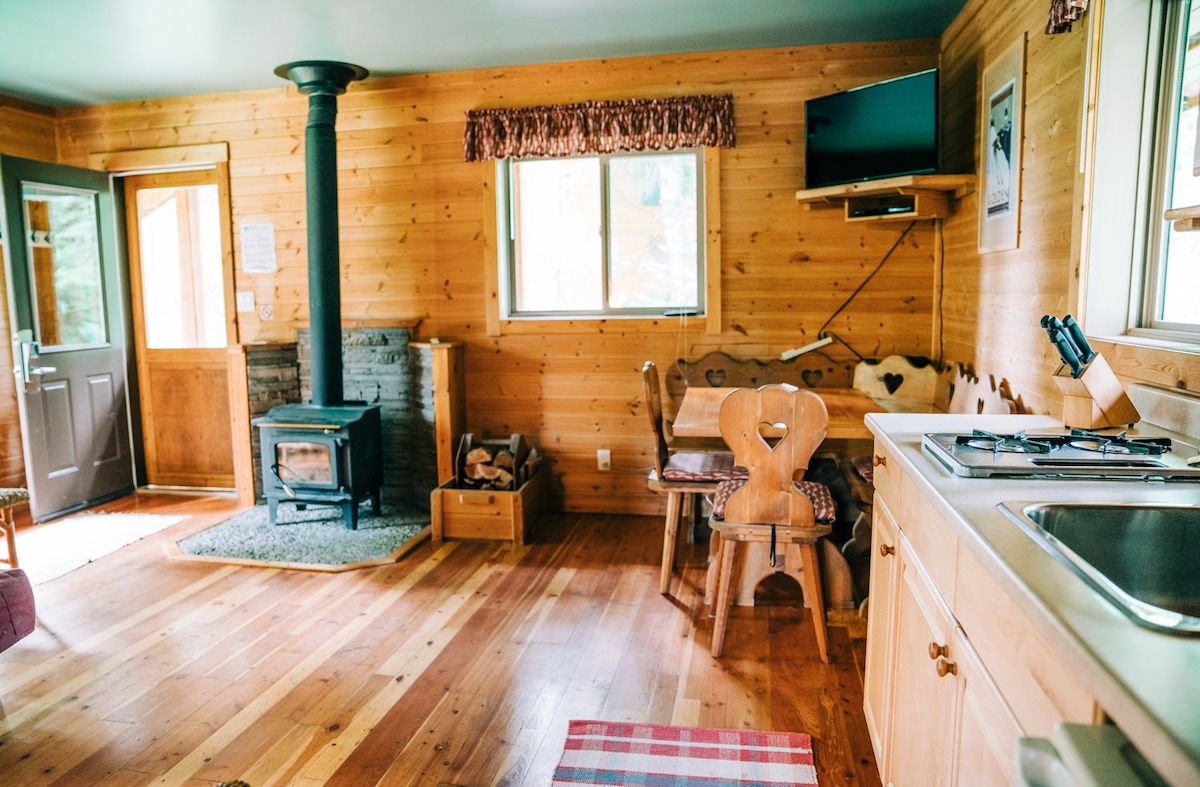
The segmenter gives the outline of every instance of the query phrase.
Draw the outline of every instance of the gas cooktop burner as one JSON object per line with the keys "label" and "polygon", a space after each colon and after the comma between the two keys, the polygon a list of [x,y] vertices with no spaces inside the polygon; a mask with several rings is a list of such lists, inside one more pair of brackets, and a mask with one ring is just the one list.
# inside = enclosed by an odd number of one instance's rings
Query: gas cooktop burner
{"label": "gas cooktop burner", "polygon": [[1136,455],[1160,455],[1171,450],[1171,441],[1167,438],[1127,438],[1125,431],[1113,436],[1107,436],[1080,429],[1073,429],[1069,437],[1064,438],[1065,444],[1077,449],[1105,454]]}
{"label": "gas cooktop burner", "polygon": [[1200,450],[1189,443],[1164,437],[1129,436],[1124,432],[1117,434],[1104,434],[1075,428],[1069,432],[1028,435],[1023,431],[1012,434],[1000,434],[979,430],[969,433],[931,433],[923,436],[922,446],[956,475],[972,477],[1001,477],[1123,479],[1157,481],[1200,481],[1200,461],[1195,460]]}
{"label": "gas cooktop burner", "polygon": [[1009,435],[991,433],[983,430],[976,429],[969,435],[959,435],[956,439],[956,444],[983,451],[1009,453],[1049,453],[1054,446],[1044,441],[1027,438],[1024,431]]}

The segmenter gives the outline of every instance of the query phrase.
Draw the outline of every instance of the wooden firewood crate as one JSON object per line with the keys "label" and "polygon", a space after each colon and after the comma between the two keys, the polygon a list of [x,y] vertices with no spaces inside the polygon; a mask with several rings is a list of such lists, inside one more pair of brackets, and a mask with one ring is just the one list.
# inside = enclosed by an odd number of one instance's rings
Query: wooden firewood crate
{"label": "wooden firewood crate", "polygon": [[[462,460],[473,446],[473,435],[465,434],[461,442],[456,463],[459,475],[431,491],[431,526],[433,543],[439,543],[446,539],[488,539],[511,540],[518,545],[523,545],[528,531],[545,510],[546,484],[546,470],[534,465],[528,473],[520,472],[516,476],[523,482],[514,490],[472,488],[460,481],[463,470]],[[509,443],[518,455],[519,436],[515,434]]]}

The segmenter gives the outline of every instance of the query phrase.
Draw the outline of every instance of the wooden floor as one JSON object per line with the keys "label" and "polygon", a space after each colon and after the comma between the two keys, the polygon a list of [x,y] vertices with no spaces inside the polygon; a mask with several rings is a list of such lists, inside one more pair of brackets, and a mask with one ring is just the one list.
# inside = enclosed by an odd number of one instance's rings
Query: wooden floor
{"label": "wooden floor", "polygon": [[36,588],[38,629],[0,656],[0,785],[207,785],[240,778],[252,785],[549,785],[571,719],[604,718],[687,725],[796,731],[812,734],[820,785],[880,785],[861,709],[863,640],[844,625],[831,628],[831,665],[820,664],[808,613],[790,604],[735,609],[722,660],[709,657],[710,619],[700,604],[703,548],[685,546],[687,567],[668,598],[657,593],[661,519],[644,517],[558,514],[543,518],[531,544],[521,548],[498,542],[425,543],[394,565],[337,574],[228,566],[168,559],[163,546],[234,509],[229,499],[143,493],[101,508],[196,515],[185,522]]}

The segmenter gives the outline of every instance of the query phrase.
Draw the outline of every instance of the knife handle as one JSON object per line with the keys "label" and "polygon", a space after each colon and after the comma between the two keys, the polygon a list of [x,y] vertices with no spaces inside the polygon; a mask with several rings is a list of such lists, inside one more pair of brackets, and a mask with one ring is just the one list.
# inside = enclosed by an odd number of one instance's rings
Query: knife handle
{"label": "knife handle", "polygon": [[1072,315],[1068,314],[1062,319],[1062,324],[1066,331],[1068,336],[1077,350],[1080,361],[1085,364],[1091,362],[1096,354],[1092,349],[1081,328]]}
{"label": "knife handle", "polygon": [[1072,377],[1077,378],[1082,371],[1083,366],[1073,346],[1065,332],[1061,329],[1054,329],[1050,334],[1051,341],[1056,347],[1063,363],[1070,367]]}
{"label": "knife handle", "polygon": [[1047,314],[1042,317],[1040,322],[1041,326],[1046,332],[1052,344],[1056,342],[1056,335],[1061,332],[1065,334],[1065,327],[1057,318]]}

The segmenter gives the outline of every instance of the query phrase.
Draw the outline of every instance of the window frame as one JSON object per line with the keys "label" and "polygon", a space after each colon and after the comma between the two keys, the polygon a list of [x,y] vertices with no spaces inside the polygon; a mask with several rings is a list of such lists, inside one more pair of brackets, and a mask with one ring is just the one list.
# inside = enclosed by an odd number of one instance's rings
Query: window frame
{"label": "window frame", "polygon": [[1151,67],[1153,60],[1148,60],[1148,75],[1146,91],[1147,113],[1152,111],[1156,126],[1151,136],[1150,216],[1160,218],[1147,224],[1146,254],[1141,284],[1139,311],[1133,327],[1134,331],[1200,341],[1200,324],[1178,323],[1158,319],[1165,293],[1167,256],[1171,223],[1161,218],[1168,209],[1175,207],[1171,203],[1171,191],[1176,163],[1178,110],[1183,84],[1183,69],[1187,60],[1186,43],[1191,0],[1176,0],[1170,3],[1164,3],[1157,46],[1158,67],[1156,75]]}
{"label": "window frame", "polygon": [[[1159,166],[1156,156],[1175,133],[1162,120],[1167,107],[1160,102],[1168,17],[1163,0],[1106,0],[1101,14],[1089,14],[1087,82],[1084,98],[1085,120],[1082,124],[1080,166],[1085,180],[1084,219],[1081,227],[1079,289],[1073,300],[1089,335],[1125,343],[1195,351],[1200,343],[1200,327],[1150,325],[1148,296],[1158,269],[1149,256],[1157,253],[1157,239],[1171,229],[1163,218],[1162,199],[1155,195]],[[1185,0],[1166,0],[1178,5]]]}
{"label": "window frame", "polygon": [[543,320],[552,321],[651,319],[683,315],[704,317],[708,312],[709,245],[706,241],[710,215],[708,173],[706,149],[700,146],[667,150],[631,151],[606,154],[588,154],[568,158],[597,160],[600,172],[601,264],[602,268],[601,299],[607,305],[612,274],[611,240],[609,221],[611,215],[609,165],[612,160],[643,157],[691,155],[695,159],[696,175],[696,306],[614,308],[604,306],[595,310],[558,311],[517,310],[516,245],[516,195],[513,186],[514,168],[523,162],[564,160],[551,157],[522,159],[505,158],[496,161],[497,229],[497,247],[501,319],[515,321]]}

